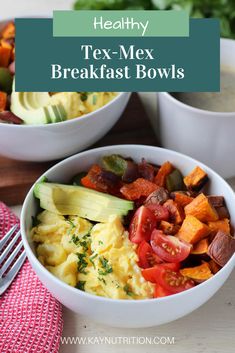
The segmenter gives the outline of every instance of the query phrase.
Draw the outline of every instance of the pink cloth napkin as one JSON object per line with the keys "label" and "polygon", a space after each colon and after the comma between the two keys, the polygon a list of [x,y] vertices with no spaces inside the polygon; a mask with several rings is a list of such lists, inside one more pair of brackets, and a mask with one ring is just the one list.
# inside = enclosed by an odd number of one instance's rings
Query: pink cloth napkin
{"label": "pink cloth napkin", "polygon": [[[47,290],[42,284],[32,269],[27,259],[15,280],[8,289],[0,298],[0,353],[55,353],[59,351],[60,340],[63,326],[61,305]],[[0,201],[0,239],[15,223],[19,224],[18,218]]]}

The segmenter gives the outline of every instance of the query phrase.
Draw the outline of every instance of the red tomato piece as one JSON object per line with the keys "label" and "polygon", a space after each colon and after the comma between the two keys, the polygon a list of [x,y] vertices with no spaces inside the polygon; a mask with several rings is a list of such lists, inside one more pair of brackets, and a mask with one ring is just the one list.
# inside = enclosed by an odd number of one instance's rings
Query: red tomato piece
{"label": "red tomato piece", "polygon": [[149,241],[152,233],[154,229],[156,226],[156,221],[155,217],[151,211],[147,208],[144,206],[140,206],[142,207],[138,208],[133,217],[130,224],[129,230],[129,234],[130,240],[134,243],[141,243],[141,241],[146,240],[144,241]]}
{"label": "red tomato piece", "polygon": [[138,265],[142,268],[148,268],[153,266],[162,262],[162,260],[154,253],[150,244],[145,241],[142,241],[139,245],[137,250],[137,254],[139,258],[139,262]]}
{"label": "red tomato piece", "polygon": [[158,298],[168,296],[173,294],[173,293],[165,289],[161,286],[157,284],[155,285],[154,294],[154,298]]}
{"label": "red tomato piece", "polygon": [[142,274],[145,279],[145,280],[149,281],[153,283],[158,283],[158,278],[160,269],[168,269],[174,271],[179,271],[180,267],[180,263],[163,263],[161,264],[155,265],[155,266],[150,268],[146,268],[142,270]]}
{"label": "red tomato piece", "polygon": [[155,216],[156,220],[159,221],[167,221],[169,218],[169,212],[167,208],[161,205],[152,203],[154,204],[151,204],[145,206],[152,211]]}
{"label": "red tomato piece", "polygon": [[168,235],[163,234],[163,232],[155,229],[152,234],[151,237],[151,245],[153,249],[154,252],[162,259],[167,262],[180,262],[187,258],[189,256],[191,249],[192,246],[188,243],[184,242],[180,240],[174,236]]}
{"label": "red tomato piece", "polygon": [[173,271],[169,269],[164,269],[163,267],[159,267],[157,277],[156,275],[157,283],[158,284],[168,291],[175,294],[186,290],[191,288],[195,286],[195,284],[193,280],[188,278],[184,276],[178,271]]}

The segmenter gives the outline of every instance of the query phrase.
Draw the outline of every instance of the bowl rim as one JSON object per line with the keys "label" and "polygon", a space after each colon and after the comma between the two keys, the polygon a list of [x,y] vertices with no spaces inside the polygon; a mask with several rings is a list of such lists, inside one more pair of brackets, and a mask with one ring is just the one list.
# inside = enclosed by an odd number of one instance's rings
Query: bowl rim
{"label": "bowl rim", "polygon": [[[128,96],[129,94],[128,101],[130,97],[132,92],[114,92],[118,94],[111,100],[107,103],[101,107],[91,112],[78,117],[60,122],[58,122],[47,124],[39,124],[35,125],[31,124],[13,124],[1,123],[0,121],[0,128],[3,127],[7,127],[7,128],[20,130],[25,129],[43,129],[41,128],[45,127],[48,129],[53,129],[54,127],[57,128],[61,126],[64,127],[70,125],[75,124],[79,121],[83,121],[88,119],[92,116],[94,116],[97,112],[101,112],[100,116],[100,120],[103,117],[102,112],[114,103],[117,102],[122,99],[122,97],[126,95]],[[63,92],[58,92],[61,93]]]}
{"label": "bowl rim", "polygon": [[[235,111],[233,112],[216,112],[195,107],[181,101],[180,101],[176,98],[169,92],[160,92],[158,93],[164,96],[170,100],[170,103],[173,103],[177,105],[181,108],[187,109],[186,110],[190,113],[194,112],[195,113],[207,115],[208,117],[215,118],[235,118]],[[222,38],[224,37],[220,38],[220,46],[221,48],[221,44],[227,45],[235,47],[235,39],[227,38]],[[234,67],[234,74],[235,72],[235,65]],[[171,92],[174,93],[178,93],[176,92]]]}
{"label": "bowl rim", "polygon": [[27,212],[27,206],[28,202],[33,195],[34,186],[42,177],[61,166],[69,161],[75,160],[81,156],[82,156],[96,152],[104,152],[114,148],[126,150],[131,149],[137,149],[144,150],[148,149],[152,151],[160,152],[165,151],[173,156],[184,158],[185,162],[192,162],[204,168],[213,176],[210,177],[216,177],[229,191],[233,197],[235,204],[235,193],[228,183],[218,174],[212,169],[201,162],[184,154],[172,150],[150,145],[125,144],[123,145],[113,145],[96,148],[88,150],[78,153],[63,160],[51,167],[38,178],[30,189],[24,201],[22,209],[20,221],[23,244],[28,258],[31,258],[40,269],[44,275],[65,289],[70,291],[76,295],[81,295],[91,300],[106,303],[112,303],[135,306],[145,303],[147,304],[159,302],[167,302],[173,300],[176,296],[183,299],[186,296],[201,289],[214,281],[226,271],[227,267],[231,265],[233,270],[235,266],[235,252],[233,255],[223,268],[207,280],[200,284],[185,291],[161,298],[151,298],[134,300],[128,299],[115,299],[103,297],[86,292],[80,290],[67,284],[52,274],[42,265],[33,252],[29,244],[27,239],[24,220]]}

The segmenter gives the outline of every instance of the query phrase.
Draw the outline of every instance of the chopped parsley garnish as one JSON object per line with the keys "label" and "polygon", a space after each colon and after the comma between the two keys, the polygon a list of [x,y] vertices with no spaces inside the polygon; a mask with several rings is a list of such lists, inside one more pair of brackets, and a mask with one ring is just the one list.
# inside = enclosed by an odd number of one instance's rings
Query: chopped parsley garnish
{"label": "chopped parsley garnish", "polygon": [[91,256],[90,257],[89,259],[94,268],[95,268],[95,264],[93,260],[99,255],[97,254],[95,254]]}
{"label": "chopped parsley garnish", "polygon": [[104,244],[103,241],[99,240],[98,243],[98,245],[103,245]]}
{"label": "chopped parsley garnish", "polygon": [[78,253],[76,254],[78,258],[78,272],[85,274],[88,273],[85,271],[85,267],[86,268],[88,264],[86,260],[85,261],[86,254]]}
{"label": "chopped parsley garnish", "polygon": [[77,237],[74,233],[72,236],[70,242],[73,242],[76,246],[80,246],[82,247],[84,252],[86,252],[89,248],[89,247],[91,240],[88,236],[90,235],[89,233],[85,235],[80,239],[78,236]]}
{"label": "chopped parsley garnish", "polygon": [[107,259],[103,257],[99,257],[99,260],[101,264],[103,270],[99,269],[98,271],[99,275],[105,276],[106,275],[113,272],[113,270],[110,264],[109,264]]}
{"label": "chopped parsley garnish", "polygon": [[84,288],[86,281],[79,281],[76,286],[76,288],[81,290],[84,291],[85,291],[85,288]]}
{"label": "chopped parsley garnish", "polygon": [[67,221],[70,225],[70,227],[68,231],[68,234],[70,234],[73,229],[77,227],[76,226],[69,218]]}
{"label": "chopped parsley garnish", "polygon": [[102,277],[98,277],[98,280],[102,282],[106,285],[106,282],[104,278]]}
{"label": "chopped parsley garnish", "polygon": [[83,247],[84,252],[88,250],[89,246],[89,241],[86,241],[81,239],[79,242],[79,245]]}
{"label": "chopped parsley garnish", "polygon": [[131,290],[130,286],[127,284],[123,287],[123,289],[126,293],[128,296],[133,296],[134,294]]}
{"label": "chopped parsley garnish", "polygon": [[73,234],[70,242],[72,242],[76,245],[80,244],[79,243],[79,237],[77,236],[74,235],[76,234]]}

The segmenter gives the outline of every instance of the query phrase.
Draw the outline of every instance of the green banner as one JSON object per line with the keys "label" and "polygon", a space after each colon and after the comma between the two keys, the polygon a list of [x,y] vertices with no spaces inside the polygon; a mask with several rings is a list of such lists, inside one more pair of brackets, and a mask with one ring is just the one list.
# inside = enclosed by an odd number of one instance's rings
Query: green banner
{"label": "green banner", "polygon": [[57,37],[138,37],[142,36],[154,37],[158,36],[163,37],[185,37],[189,36],[189,19],[187,11],[178,11],[170,10],[168,11],[54,11],[53,18],[53,35]]}
{"label": "green banner", "polygon": [[16,19],[16,91],[44,91],[54,92],[65,91],[154,91],[174,91],[203,92],[220,91],[220,46],[219,21],[215,19],[190,19],[190,37],[184,37],[59,37],[53,37],[53,19]]}

